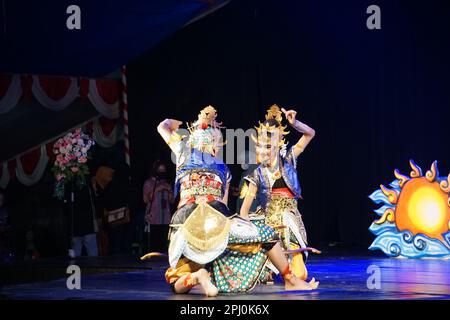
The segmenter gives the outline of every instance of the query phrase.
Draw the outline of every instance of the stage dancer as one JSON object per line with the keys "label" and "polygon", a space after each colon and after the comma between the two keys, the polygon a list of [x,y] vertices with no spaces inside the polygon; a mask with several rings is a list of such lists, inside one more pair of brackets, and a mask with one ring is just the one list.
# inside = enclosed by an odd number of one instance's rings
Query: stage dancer
{"label": "stage dancer", "polygon": [[[288,262],[277,240],[273,229],[265,225],[259,226],[239,217],[228,209],[227,202],[231,176],[229,169],[221,160],[218,154],[223,144],[220,125],[216,120],[217,112],[213,107],[209,106],[201,110],[197,120],[188,127],[191,136],[186,140],[176,132],[181,124],[179,120],[165,119],[158,127],[158,131],[175,155],[177,164],[175,190],[181,194],[177,210],[172,217],[169,234],[169,261],[170,267],[165,273],[166,280],[176,293],[187,293],[193,286],[200,285],[207,296],[215,296],[220,292],[244,292],[250,290],[257,284],[268,257],[285,278],[285,290],[314,290],[318,284],[314,279],[308,283],[296,277],[292,272]],[[142,259],[153,256],[149,254]]]}
{"label": "stage dancer", "polygon": [[[307,235],[301,215],[297,207],[297,202],[301,195],[301,190],[296,169],[296,163],[299,156],[314,137],[315,131],[305,124],[296,119],[296,111],[280,109],[277,105],[273,105],[266,114],[266,120],[257,127],[257,137],[251,136],[256,144],[257,163],[261,165],[245,178],[248,182],[241,193],[245,198],[240,213],[243,218],[249,218],[249,209],[257,194],[260,205],[260,209],[250,215],[253,220],[261,221],[275,229],[282,241],[283,249],[292,256],[290,260],[292,270],[297,277],[306,280],[308,275],[305,263],[309,251],[320,253],[317,249],[307,247]],[[284,137],[288,133],[282,123],[282,114],[283,112],[291,127],[304,135],[287,151]],[[277,270],[268,263],[268,267],[277,273]]]}

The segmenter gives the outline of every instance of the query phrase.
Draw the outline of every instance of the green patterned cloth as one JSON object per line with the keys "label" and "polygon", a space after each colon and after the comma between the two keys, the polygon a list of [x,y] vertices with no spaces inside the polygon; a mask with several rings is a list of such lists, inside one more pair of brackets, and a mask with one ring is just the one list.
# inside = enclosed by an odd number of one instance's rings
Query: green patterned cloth
{"label": "green patterned cloth", "polygon": [[229,244],[262,244],[262,248],[256,253],[245,253],[238,251],[228,249],[220,256],[212,262],[209,266],[212,281],[221,293],[240,293],[250,291],[262,280],[267,276],[264,266],[267,260],[267,252],[277,240],[274,229],[256,220],[254,223],[259,229],[259,236],[254,238],[237,238],[231,235],[229,239]]}

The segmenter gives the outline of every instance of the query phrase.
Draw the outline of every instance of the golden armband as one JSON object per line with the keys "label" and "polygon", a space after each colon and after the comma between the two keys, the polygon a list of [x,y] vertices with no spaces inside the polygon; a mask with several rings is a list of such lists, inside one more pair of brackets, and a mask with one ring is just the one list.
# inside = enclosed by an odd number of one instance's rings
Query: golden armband
{"label": "golden armband", "polygon": [[250,189],[248,183],[245,182],[242,187],[241,190],[239,198],[243,199],[247,196],[251,196],[253,198],[257,197],[255,196],[257,195],[253,192],[250,192]]}

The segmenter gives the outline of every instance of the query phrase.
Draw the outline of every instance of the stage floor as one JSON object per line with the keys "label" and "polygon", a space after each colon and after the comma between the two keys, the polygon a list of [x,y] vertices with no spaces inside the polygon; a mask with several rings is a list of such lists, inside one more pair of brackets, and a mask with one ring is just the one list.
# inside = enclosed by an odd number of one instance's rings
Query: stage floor
{"label": "stage floor", "polygon": [[[331,300],[354,299],[450,299],[450,260],[413,260],[388,258],[375,253],[330,255],[325,253],[311,257],[308,263],[310,274],[320,281],[319,289],[312,292],[293,292],[289,294],[283,291],[283,286],[280,282],[273,285],[259,285],[251,293],[242,295],[226,295],[207,299],[284,299],[310,300],[325,299]],[[190,294],[174,295],[164,280],[165,261],[161,259],[141,262],[135,257],[101,257],[97,258],[81,258],[74,262],[64,259],[51,259],[14,267],[9,274],[17,276],[23,270],[34,271],[34,277],[29,276],[26,284],[24,280],[4,286],[0,289],[0,297],[4,299],[55,299],[130,300],[141,299],[161,300],[184,299],[206,299],[199,290],[193,290]],[[81,290],[67,290],[65,268],[73,262],[81,267]],[[380,288],[368,289],[367,279],[373,274],[373,270],[379,270],[380,278]]]}

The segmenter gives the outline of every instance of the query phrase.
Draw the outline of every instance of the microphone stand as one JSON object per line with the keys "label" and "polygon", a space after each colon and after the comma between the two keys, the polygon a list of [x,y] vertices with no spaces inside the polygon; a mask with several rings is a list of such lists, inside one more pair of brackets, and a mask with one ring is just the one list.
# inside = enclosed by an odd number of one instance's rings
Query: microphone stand
{"label": "microphone stand", "polygon": [[74,226],[74,207],[75,195],[74,190],[73,181],[71,181],[70,186],[69,200],[70,214],[70,238],[69,242],[70,244],[69,255],[72,259],[73,258],[75,257],[75,253],[73,249]]}
{"label": "microphone stand", "polygon": [[[151,202],[150,200],[149,205],[149,211],[151,211],[154,200],[156,188],[158,184],[159,180],[159,179],[156,175],[155,180],[155,182],[152,194]],[[148,226],[147,239],[147,248],[149,252],[150,250],[150,222],[147,221]]]}

